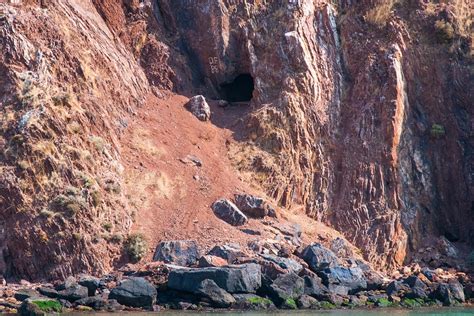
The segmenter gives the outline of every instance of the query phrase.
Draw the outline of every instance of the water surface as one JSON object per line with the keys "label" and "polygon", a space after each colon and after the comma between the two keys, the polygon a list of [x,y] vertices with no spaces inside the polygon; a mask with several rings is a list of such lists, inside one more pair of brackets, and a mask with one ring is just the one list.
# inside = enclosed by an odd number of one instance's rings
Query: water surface
{"label": "water surface", "polygon": [[129,316],[154,316],[161,315],[166,316],[201,315],[224,316],[270,316],[274,315],[281,316],[285,315],[304,316],[315,316],[319,315],[336,316],[387,316],[391,315],[400,316],[468,316],[466,315],[474,316],[474,307],[466,307],[454,308],[420,308],[411,310],[409,309],[398,309],[392,308],[368,310],[361,309],[357,310],[336,310],[324,311],[320,310],[312,311],[284,311],[282,310],[269,312],[259,311],[231,311],[227,312],[215,311],[196,312],[192,311],[179,311],[153,312],[137,312],[115,313],[98,313],[94,314],[88,313],[73,313],[68,315],[81,316],[87,315],[110,316],[124,315]]}

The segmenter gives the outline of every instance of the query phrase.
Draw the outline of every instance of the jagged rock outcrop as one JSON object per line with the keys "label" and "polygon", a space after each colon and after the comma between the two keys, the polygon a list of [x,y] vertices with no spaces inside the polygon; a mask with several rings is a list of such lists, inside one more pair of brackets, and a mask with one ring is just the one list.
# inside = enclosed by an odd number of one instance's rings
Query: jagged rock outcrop
{"label": "jagged rock outcrop", "polygon": [[[192,62],[190,70],[198,80],[198,88],[210,96],[222,97],[222,87],[241,74],[250,74],[255,82],[250,114],[242,122],[248,141],[238,144],[230,154],[240,169],[261,174],[258,182],[284,206],[304,205],[307,214],[333,225],[364,250],[367,258],[379,267],[394,267],[405,262],[421,244],[421,238],[444,235],[453,240],[472,241],[472,222],[466,223],[462,220],[471,210],[472,185],[467,167],[472,143],[468,139],[470,132],[466,119],[472,115],[471,99],[473,82],[468,79],[472,57],[469,52],[470,34],[463,32],[466,4],[462,1],[449,7],[436,6],[428,8],[421,1],[396,7],[395,1],[364,1],[356,3],[341,1],[335,6],[322,1],[278,1],[263,4],[247,1],[231,4],[221,1],[203,1],[190,7],[186,1],[160,0],[157,5],[159,9],[158,21],[168,26],[171,33],[180,37]],[[442,41],[432,35],[437,20],[452,24],[456,33],[444,36]],[[414,39],[412,32],[420,29],[423,40]],[[247,147],[247,156],[238,149],[243,146]],[[461,186],[450,185],[461,181]]]}
{"label": "jagged rock outcrop", "polygon": [[[127,120],[143,102],[149,88],[146,77],[131,53],[115,36],[90,1],[43,2],[43,7],[27,2],[17,6],[0,4],[1,89],[0,110],[2,116],[0,138],[2,149],[0,153],[0,229],[1,233],[0,274],[21,276],[27,278],[59,278],[81,271],[99,272],[111,268],[113,258],[120,255],[120,247],[110,239],[113,233],[123,235],[131,226],[131,217],[121,190],[121,171],[119,138],[127,124]],[[111,234],[104,235],[102,225],[111,225]]]}

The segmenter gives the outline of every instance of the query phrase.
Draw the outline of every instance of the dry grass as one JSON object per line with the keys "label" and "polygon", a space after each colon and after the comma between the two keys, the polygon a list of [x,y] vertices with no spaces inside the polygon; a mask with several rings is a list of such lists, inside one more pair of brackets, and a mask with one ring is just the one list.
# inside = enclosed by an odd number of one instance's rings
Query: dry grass
{"label": "dry grass", "polygon": [[176,195],[175,189],[176,185],[175,181],[171,180],[167,174],[163,172],[149,172],[143,173],[136,170],[133,170],[127,175],[126,186],[127,195],[130,201],[131,205],[138,205],[144,209],[151,207],[151,202],[153,198],[164,199],[162,198],[169,199]]}
{"label": "dry grass", "polygon": [[164,155],[167,152],[162,148],[155,146],[155,145],[152,139],[152,135],[150,135],[150,130],[141,129],[137,129],[133,131],[132,146],[142,152],[148,155],[154,156],[158,158]]}
{"label": "dry grass", "polygon": [[371,24],[380,28],[384,27],[390,18],[392,13],[393,7],[397,2],[397,0],[388,0],[379,4],[367,11],[364,17],[367,22]]}
{"label": "dry grass", "polygon": [[435,27],[437,36],[440,42],[446,43],[450,43],[453,39],[455,34],[455,31],[451,23],[447,22],[443,20],[437,20],[435,23]]}

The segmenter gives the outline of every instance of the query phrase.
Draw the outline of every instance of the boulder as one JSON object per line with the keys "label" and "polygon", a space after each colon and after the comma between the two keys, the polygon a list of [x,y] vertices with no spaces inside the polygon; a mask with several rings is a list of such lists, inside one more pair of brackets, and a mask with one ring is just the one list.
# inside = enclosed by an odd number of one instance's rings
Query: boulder
{"label": "boulder", "polygon": [[208,253],[208,255],[210,255],[218,257],[225,259],[228,263],[234,263],[238,258],[247,256],[244,252],[243,252],[238,244],[227,244],[225,245],[218,245],[212,248]]}
{"label": "boulder", "polygon": [[455,299],[459,302],[465,302],[465,296],[463,287],[459,281],[455,279],[451,279],[448,284],[450,291],[454,299]]}
{"label": "boulder", "polygon": [[321,244],[317,243],[306,247],[303,251],[301,255],[302,259],[306,262],[313,271],[317,272],[327,268],[333,267],[338,265],[338,260],[335,254],[330,250],[324,247]]}
{"label": "boulder", "polygon": [[348,296],[351,289],[350,287],[338,284],[330,284],[326,287],[328,288],[328,293],[335,295],[344,296]]}
{"label": "boulder", "polygon": [[419,278],[415,276],[411,276],[402,281],[410,287],[410,289],[405,295],[406,298],[414,299],[418,298],[422,299],[426,299],[428,297],[427,288],[426,284],[423,283],[420,278]]}
{"label": "boulder", "polygon": [[100,285],[100,279],[92,276],[83,274],[79,276],[78,284],[87,288],[88,290],[88,295],[90,296],[94,296],[96,292]]}
{"label": "boulder", "polygon": [[291,273],[279,275],[268,288],[268,294],[275,304],[280,307],[285,304],[288,305],[292,305],[291,299],[293,301],[303,294],[304,294],[304,280],[300,277],[294,273],[290,272]]}
{"label": "boulder", "polygon": [[307,275],[303,277],[304,281],[304,294],[309,295],[318,299],[321,299],[321,296],[328,292],[328,290],[326,286],[322,284],[322,282],[320,278],[316,276],[309,276]]}
{"label": "boulder", "polygon": [[363,273],[360,268],[348,268],[339,266],[325,269],[317,274],[321,277],[323,282],[329,289],[331,292],[331,285],[336,285],[346,287],[348,288],[350,294],[356,293],[356,292],[367,288],[367,282]]}
{"label": "boulder", "polygon": [[104,298],[100,296],[90,296],[92,297],[88,297],[78,300],[75,302],[76,306],[80,305],[81,306],[87,306],[94,309],[95,310],[105,310],[108,305],[108,301]]}
{"label": "boulder", "polygon": [[252,218],[262,218],[268,215],[270,207],[262,198],[247,194],[235,194],[235,203],[240,210],[246,215]]}
{"label": "boulder", "polygon": [[264,254],[260,256],[267,261],[270,261],[276,264],[282,268],[288,270],[288,272],[293,272],[297,274],[301,272],[303,270],[303,266],[298,262],[292,259],[286,258],[281,257],[273,255],[266,255]]}
{"label": "boulder", "polygon": [[220,267],[224,266],[228,264],[227,260],[224,259],[220,257],[211,255],[205,255],[200,258],[198,262],[198,267]]}
{"label": "boulder", "polygon": [[401,281],[391,281],[393,282],[389,283],[386,289],[386,293],[391,296],[404,296],[404,294],[410,292],[411,290],[410,286],[407,284]]}
{"label": "boulder", "polygon": [[302,294],[297,300],[297,304],[298,308],[303,309],[308,309],[315,308],[319,307],[318,300],[308,295]]}
{"label": "boulder", "polygon": [[25,288],[27,289],[22,289],[18,290],[14,295],[14,298],[19,301],[23,301],[30,298],[31,299],[39,298],[42,296],[36,291],[37,290]]}
{"label": "boulder", "polygon": [[161,261],[167,263],[171,263],[176,265],[185,266],[189,266],[194,265],[200,256],[198,248],[196,242],[191,240],[177,240],[173,241],[164,241],[158,244],[156,248],[155,253],[153,259],[155,261]]}
{"label": "boulder", "polygon": [[245,214],[243,214],[235,204],[228,200],[224,199],[220,199],[213,203],[212,208],[216,216],[222,220],[234,226],[240,226],[245,224],[248,220]]}
{"label": "boulder", "polygon": [[197,289],[195,293],[203,296],[207,298],[211,301],[213,306],[219,308],[226,308],[230,306],[236,302],[233,296],[221,288],[212,280],[206,279],[201,282]]}
{"label": "boulder", "polygon": [[200,120],[202,121],[206,121],[210,120],[211,114],[210,108],[204,96],[200,95],[198,95],[193,97],[186,103],[185,107],[195,116]]}
{"label": "boulder", "polygon": [[69,286],[65,289],[61,291],[58,292],[58,294],[57,298],[60,299],[66,300],[70,302],[74,302],[80,299],[87,297],[89,292],[87,288],[83,286],[76,283]]}
{"label": "boulder", "polygon": [[57,298],[58,296],[58,292],[54,289],[49,287],[43,286],[38,288],[38,291],[40,294],[50,298]]}
{"label": "boulder", "polygon": [[151,308],[155,302],[157,296],[157,292],[154,286],[143,278],[137,277],[132,277],[123,281],[109,293],[109,299],[115,299],[119,303],[126,306],[135,307]]}
{"label": "boulder", "polygon": [[433,298],[439,300],[445,306],[450,306],[455,304],[456,302],[451,292],[450,287],[448,284],[441,283],[432,294]]}
{"label": "boulder", "polygon": [[171,267],[168,279],[168,287],[175,290],[190,292],[194,293],[197,289],[201,282],[207,279],[213,280],[219,287],[230,293],[254,293],[261,285],[261,270],[259,264],[249,263],[250,264],[232,265],[224,267],[194,268],[189,268]]}

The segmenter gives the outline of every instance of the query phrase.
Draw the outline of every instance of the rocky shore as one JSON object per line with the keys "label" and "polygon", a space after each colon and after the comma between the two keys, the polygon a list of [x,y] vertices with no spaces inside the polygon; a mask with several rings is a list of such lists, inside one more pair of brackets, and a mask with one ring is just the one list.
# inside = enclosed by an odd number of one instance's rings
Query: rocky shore
{"label": "rocky shore", "polygon": [[411,308],[425,306],[454,306],[472,303],[473,282],[468,274],[439,269],[433,270],[415,265],[401,269],[396,278],[390,278],[374,270],[366,263],[359,259],[338,257],[333,251],[317,243],[298,248],[292,253],[271,254],[266,247],[259,252],[250,253],[236,245],[229,244],[216,246],[202,256],[195,241],[178,240],[161,242],[156,248],[153,262],[139,268],[129,265],[118,271],[100,278],[87,275],[70,276],[64,281],[45,284],[34,284],[24,281],[14,284],[4,284],[0,290],[0,311],[30,315],[43,315],[48,312],[83,311],[105,311],[109,312],[151,310],[155,311],[171,309],[188,310],[230,309],[237,310],[312,309],[399,307]]}

